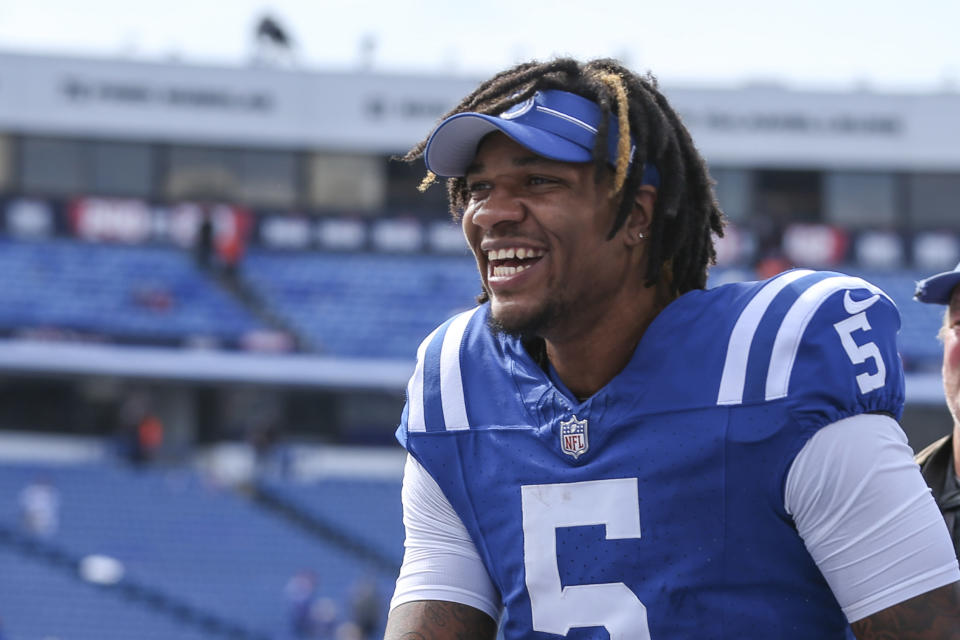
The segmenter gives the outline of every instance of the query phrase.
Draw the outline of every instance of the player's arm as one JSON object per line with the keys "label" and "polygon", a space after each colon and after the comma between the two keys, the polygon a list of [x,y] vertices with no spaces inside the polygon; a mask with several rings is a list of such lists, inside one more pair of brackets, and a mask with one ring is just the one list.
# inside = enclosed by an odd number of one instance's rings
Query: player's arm
{"label": "player's arm", "polygon": [[491,640],[496,636],[497,626],[496,622],[484,612],[467,605],[457,603],[440,601],[414,601],[397,606],[389,614],[384,640]]}
{"label": "player's arm", "polygon": [[878,612],[852,624],[852,629],[858,640],[914,639],[921,640],[960,640],[960,581],[933,590]]}
{"label": "player's arm", "polygon": [[500,606],[500,597],[465,526],[436,482],[411,454],[407,459],[404,474],[402,497],[406,533],[404,558],[391,604],[385,638],[415,640],[474,639],[492,640],[496,635]]}
{"label": "player's arm", "polygon": [[822,572],[860,640],[896,639],[935,640],[960,640],[960,570],[943,518],[922,478],[905,435],[892,417],[876,414],[860,414],[825,426],[810,439],[794,460],[786,481],[785,503],[810,554]]}

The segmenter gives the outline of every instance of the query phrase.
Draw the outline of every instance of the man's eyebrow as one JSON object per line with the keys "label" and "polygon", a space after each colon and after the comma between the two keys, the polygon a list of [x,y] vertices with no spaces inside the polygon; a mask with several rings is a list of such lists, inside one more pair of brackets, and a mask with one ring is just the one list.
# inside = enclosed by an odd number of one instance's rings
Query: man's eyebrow
{"label": "man's eyebrow", "polygon": [[557,162],[541,156],[533,154],[519,157],[513,159],[512,164],[516,166],[525,166],[541,164],[553,164]]}

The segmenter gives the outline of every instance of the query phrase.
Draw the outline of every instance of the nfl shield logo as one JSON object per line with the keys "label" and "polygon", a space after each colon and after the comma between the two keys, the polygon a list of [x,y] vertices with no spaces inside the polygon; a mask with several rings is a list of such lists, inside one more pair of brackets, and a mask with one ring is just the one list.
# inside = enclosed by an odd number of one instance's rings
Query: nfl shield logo
{"label": "nfl shield logo", "polygon": [[574,414],[570,420],[560,423],[560,430],[561,448],[564,453],[572,456],[576,459],[588,450],[588,424],[587,420],[579,420]]}

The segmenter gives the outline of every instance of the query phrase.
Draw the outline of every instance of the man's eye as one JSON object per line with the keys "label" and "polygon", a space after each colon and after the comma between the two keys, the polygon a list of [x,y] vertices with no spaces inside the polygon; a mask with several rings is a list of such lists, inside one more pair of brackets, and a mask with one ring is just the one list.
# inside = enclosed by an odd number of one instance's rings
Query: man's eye
{"label": "man's eye", "polygon": [[557,180],[543,176],[531,176],[529,179],[529,183],[532,185],[537,185],[552,184],[557,182]]}
{"label": "man's eye", "polygon": [[467,188],[467,192],[474,193],[487,190],[489,187],[489,183],[484,182],[480,181],[468,183]]}

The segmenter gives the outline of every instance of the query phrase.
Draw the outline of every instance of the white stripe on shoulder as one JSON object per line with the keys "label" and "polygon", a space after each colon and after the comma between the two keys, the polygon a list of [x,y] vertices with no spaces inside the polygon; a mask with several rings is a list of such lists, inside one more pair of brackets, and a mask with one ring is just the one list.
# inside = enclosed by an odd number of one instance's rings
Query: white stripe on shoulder
{"label": "white stripe on shoulder", "polygon": [[822,280],[811,286],[795,301],[784,317],[775,339],[766,383],[765,400],[773,400],[787,396],[791,374],[798,350],[807,326],[818,309],[830,296],[838,291],[848,289],[867,289],[875,294],[880,294],[889,299],[883,291],[874,285],[860,278],[849,276],[836,276]]}
{"label": "white stripe on shoulder", "polygon": [[780,275],[768,282],[754,297],[742,311],[730,336],[717,401],[718,405],[741,404],[744,391],[748,359],[751,345],[757,329],[766,311],[778,293],[790,284],[800,278],[814,272],[810,270],[795,270]]}
{"label": "white stripe on shoulder", "polygon": [[480,307],[476,307],[471,310],[460,314],[451,322],[446,332],[442,346],[440,363],[441,371],[441,395],[444,420],[447,430],[464,430],[469,428],[466,410],[460,362],[460,348],[464,333],[470,320]]}
{"label": "white stripe on shoulder", "polygon": [[407,426],[407,431],[426,431],[425,419],[423,385],[424,358],[426,350],[440,329],[439,325],[420,344],[417,351],[417,360],[414,372],[407,386],[407,401],[408,405]]}

